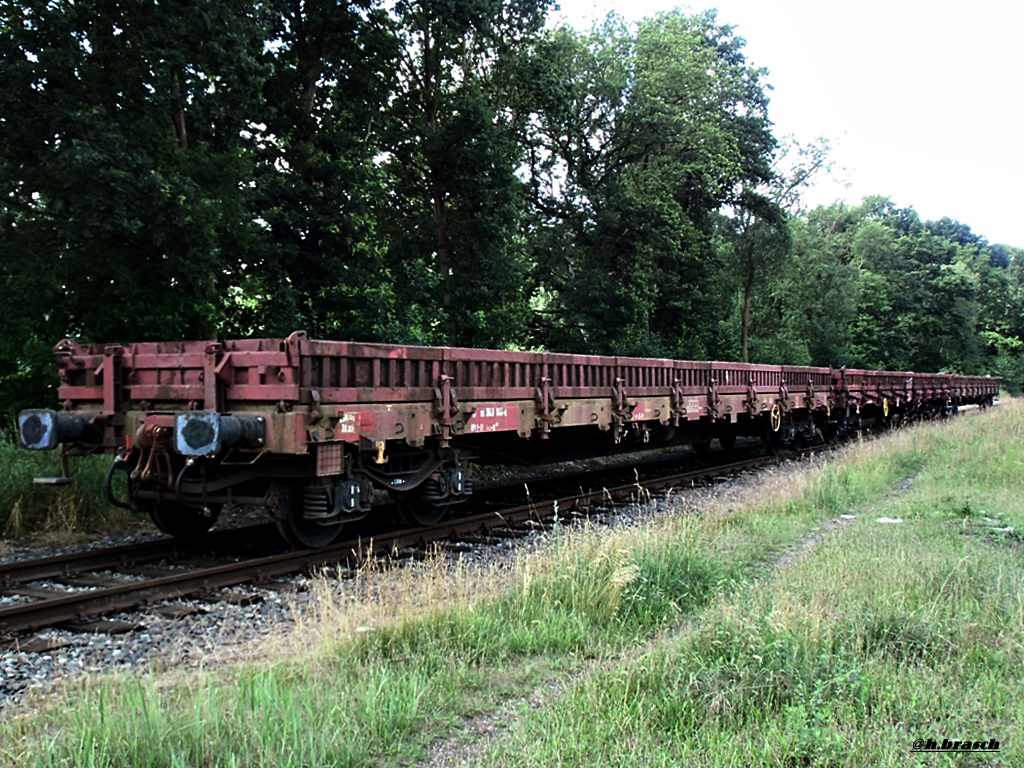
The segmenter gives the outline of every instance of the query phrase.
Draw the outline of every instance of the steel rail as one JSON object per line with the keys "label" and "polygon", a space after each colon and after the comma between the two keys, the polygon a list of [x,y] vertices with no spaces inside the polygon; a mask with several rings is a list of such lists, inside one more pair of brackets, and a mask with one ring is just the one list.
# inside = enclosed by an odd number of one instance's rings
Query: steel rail
{"label": "steel rail", "polygon": [[85,571],[124,567],[142,561],[176,556],[190,550],[171,540],[154,540],[154,541],[109,547],[90,551],[70,553],[0,564],[0,586],[9,587],[31,581],[60,578]]}
{"label": "steel rail", "polygon": [[[533,499],[524,504],[446,521],[432,526],[355,538],[319,549],[294,551],[112,587],[74,593],[55,598],[14,605],[0,609],[0,637],[118,611],[122,611],[184,596],[277,577],[315,567],[343,562],[354,563],[388,551],[500,528],[530,519],[541,520],[562,511],[573,512],[603,501],[616,502],[682,484],[696,482],[774,464],[826,447],[822,446],[783,456],[766,455],[731,463],[640,479],[611,487],[593,487],[563,498]],[[95,557],[92,569],[122,564],[121,557],[136,562],[154,557],[152,553],[170,550],[180,553],[195,551],[170,540],[158,540],[141,546],[151,554],[141,554],[139,545],[128,545],[90,553],[56,556],[0,566],[0,582],[5,576],[22,581],[17,571],[30,565],[55,577],[66,573],[67,563],[75,558]],[[598,473],[534,479],[536,485],[585,481]],[[223,536],[237,535],[238,529],[226,529],[210,535]],[[620,473],[627,467],[620,465],[606,468],[608,473]],[[511,486],[498,486],[488,490],[501,491]],[[667,465],[681,457],[665,460]],[[88,570],[76,564],[76,571]]]}
{"label": "steel rail", "polygon": [[263,531],[273,527],[273,523],[260,523],[250,526],[217,530],[206,535],[200,542],[186,543],[170,538],[163,538],[154,540],[34,558],[0,564],[0,587],[10,587],[36,580],[56,579],[90,571],[115,568],[125,568],[134,564],[165,558],[172,559],[208,550],[222,543],[228,543],[237,537],[240,531],[247,529]]}
{"label": "steel rail", "polygon": [[447,521],[436,525],[376,535],[369,539],[355,538],[317,549],[293,551],[111,587],[73,593],[63,596],[9,606],[0,610],[0,634],[10,635],[104,614],[128,610],[164,601],[250,582],[267,580],[315,567],[343,563],[354,565],[373,556],[408,547],[499,528],[532,518],[538,520],[552,516],[555,512],[578,510],[602,501],[618,501],[667,487],[730,474],[779,462],[778,458],[769,456],[610,487],[593,488],[559,498],[532,501],[516,506]]}
{"label": "steel rail", "polygon": [[[126,568],[144,562],[162,559],[174,559],[236,543],[239,536],[248,534],[264,535],[275,530],[274,522],[266,522],[240,527],[214,530],[192,544],[168,537],[139,543],[127,544],[9,562],[0,564],[0,588],[8,588],[34,581],[67,578],[80,573],[106,569]],[[685,454],[651,458],[640,454],[634,456],[642,460],[627,464],[612,464],[596,469],[587,469],[550,476],[542,476],[503,484],[478,487],[475,496],[476,500],[486,502],[488,497],[501,495],[524,485],[541,494],[550,494],[552,489],[577,483],[592,485],[599,476],[620,474],[628,470],[650,472],[694,457]]]}

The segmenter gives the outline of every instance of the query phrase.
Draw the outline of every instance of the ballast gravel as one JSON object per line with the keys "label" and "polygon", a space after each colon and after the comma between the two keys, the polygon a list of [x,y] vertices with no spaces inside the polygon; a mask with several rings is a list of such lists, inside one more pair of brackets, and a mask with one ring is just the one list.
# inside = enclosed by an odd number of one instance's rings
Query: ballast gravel
{"label": "ballast gravel", "polygon": [[[174,605],[194,609],[196,613],[172,619],[156,609],[106,616],[104,620],[122,622],[137,629],[115,633],[78,633],[60,629],[48,630],[22,640],[37,638],[33,646],[48,645],[46,650],[26,650],[17,643],[0,645],[0,713],[30,707],[38,695],[45,695],[56,683],[77,676],[131,671],[150,672],[173,668],[209,669],[243,659],[260,657],[261,649],[291,630],[313,601],[314,580],[304,574],[275,581],[273,588],[235,588],[224,592],[246,593],[244,600],[197,599],[176,601]],[[768,481],[808,468],[808,459],[753,473],[745,473],[713,485],[654,495],[649,503],[608,508],[586,518],[589,526],[614,528],[633,525],[666,514],[696,514],[712,506],[719,511],[727,500]],[[546,548],[554,535],[546,529],[526,537],[503,539],[494,544],[459,545],[445,554],[446,567],[476,570],[490,574],[510,568],[517,554]],[[387,601],[389,572],[383,569],[362,571],[358,580],[341,580],[336,588],[347,600]],[[23,546],[9,546],[0,561],[55,554],[53,550],[41,550]],[[144,539],[145,535],[136,534],[118,540],[106,538],[92,546],[123,544]],[[401,568],[435,567],[409,558]]]}

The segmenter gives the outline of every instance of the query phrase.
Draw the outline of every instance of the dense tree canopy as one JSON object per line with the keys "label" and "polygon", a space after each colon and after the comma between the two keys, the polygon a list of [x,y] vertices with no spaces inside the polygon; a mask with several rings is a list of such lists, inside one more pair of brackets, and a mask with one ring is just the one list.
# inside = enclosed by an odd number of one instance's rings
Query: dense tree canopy
{"label": "dense tree canopy", "polygon": [[804,211],[798,195],[810,176],[827,165],[827,143],[782,141],[773,134],[764,71],[746,63],[743,41],[713,13],[667,12],[630,25],[613,15],[586,33],[546,24],[547,0],[355,0],[351,3],[209,0],[141,5],[118,0],[0,0],[0,397],[8,410],[46,397],[52,344],[64,336],[103,341],[284,334],[302,327],[315,336],[369,340],[993,373],[1018,390],[1024,381],[1024,251],[991,243],[956,220],[928,221],[882,197]]}
{"label": "dense tree canopy", "polygon": [[717,211],[727,205],[742,208],[744,187],[768,180],[774,140],[770,132],[761,70],[746,66],[740,41],[709,12],[695,17],[676,12],[645,20],[634,30],[613,17],[585,36],[563,28],[540,43],[534,65],[533,115],[527,129],[534,218],[529,237],[545,299],[540,313],[541,337],[549,346],[580,351],[707,356],[717,347],[719,321],[729,310],[720,299],[720,265],[712,244]]}

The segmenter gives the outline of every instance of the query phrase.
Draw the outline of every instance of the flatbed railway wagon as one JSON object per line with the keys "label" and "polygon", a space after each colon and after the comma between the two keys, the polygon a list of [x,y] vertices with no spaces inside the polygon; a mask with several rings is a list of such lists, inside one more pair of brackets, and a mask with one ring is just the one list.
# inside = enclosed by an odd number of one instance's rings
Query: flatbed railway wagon
{"label": "flatbed railway wagon", "polygon": [[761,436],[771,448],[832,437],[865,424],[949,412],[964,404],[988,404],[998,392],[998,378],[836,369],[387,345],[312,340],[299,331],[286,338],[109,345],[62,341],[56,348],[62,410],[31,409],[18,414],[19,440],[26,449],[61,449],[63,456],[104,453],[114,456],[106,481],[109,501],[150,515],[160,530],[183,538],[205,533],[225,508],[246,505],[265,506],[293,546],[328,545],[346,523],[369,514],[375,493],[387,491],[410,520],[429,525],[472,492],[469,468],[473,462],[537,462],[673,444],[689,444],[702,451],[715,439],[728,449],[739,435]]}

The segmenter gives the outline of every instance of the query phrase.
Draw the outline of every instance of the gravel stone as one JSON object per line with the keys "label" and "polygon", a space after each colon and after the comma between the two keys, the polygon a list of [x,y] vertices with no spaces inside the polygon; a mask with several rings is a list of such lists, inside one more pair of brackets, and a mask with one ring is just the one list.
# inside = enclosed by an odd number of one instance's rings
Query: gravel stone
{"label": "gravel stone", "polygon": [[[46,630],[35,635],[45,650],[33,653],[17,645],[0,646],[0,714],[31,705],[37,695],[44,695],[56,682],[76,675],[189,667],[206,669],[259,655],[268,638],[280,636],[295,626],[296,619],[309,607],[314,580],[308,576],[300,575],[274,580],[274,589],[244,588],[262,598],[256,601],[177,600],[174,605],[193,607],[196,613],[169,619],[156,608],[104,617],[142,627],[136,631],[108,634],[77,633],[63,629]],[[656,494],[647,503],[596,507],[587,518],[566,518],[559,522],[563,529],[585,524],[595,529],[630,527],[666,514],[695,514],[708,509],[720,510],[733,497],[750,497],[747,493],[773,477],[803,470],[822,459],[814,458],[759,471],[745,473],[712,485]],[[546,528],[524,537],[504,539],[492,544],[457,545],[445,554],[448,567],[475,570],[489,574],[512,573],[516,555],[545,549],[555,541],[559,532]],[[341,599],[381,601],[386,599],[389,576],[387,568],[362,572],[359,579],[341,581],[337,589]],[[123,537],[105,537],[82,547],[59,550],[66,551],[97,548],[153,539],[157,534],[133,533]],[[59,553],[11,542],[0,562]],[[403,568],[437,567],[410,557],[401,562]],[[11,604],[18,598],[0,597],[0,604]]]}

